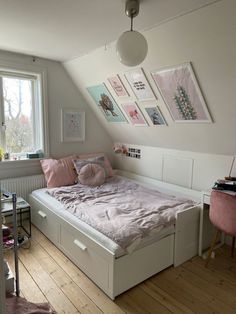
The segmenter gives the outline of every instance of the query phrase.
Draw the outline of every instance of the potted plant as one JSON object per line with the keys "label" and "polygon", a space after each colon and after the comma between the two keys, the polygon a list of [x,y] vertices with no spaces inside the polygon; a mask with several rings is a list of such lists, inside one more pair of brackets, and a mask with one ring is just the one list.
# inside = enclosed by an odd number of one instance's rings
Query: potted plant
{"label": "potted plant", "polygon": [[4,152],[3,148],[0,147],[0,160],[1,162],[4,156]]}

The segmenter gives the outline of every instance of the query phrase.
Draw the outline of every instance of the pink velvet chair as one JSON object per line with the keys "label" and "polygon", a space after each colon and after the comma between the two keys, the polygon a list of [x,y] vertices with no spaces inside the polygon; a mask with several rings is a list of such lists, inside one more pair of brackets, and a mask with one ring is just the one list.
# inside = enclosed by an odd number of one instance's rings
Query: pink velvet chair
{"label": "pink velvet chair", "polygon": [[218,190],[213,190],[211,194],[210,205],[210,209],[209,216],[212,223],[217,229],[215,235],[208,253],[208,256],[206,262],[206,266],[208,265],[210,258],[218,238],[221,232],[223,232],[233,237],[232,244],[231,256],[233,257],[234,253],[235,242],[236,230],[236,196],[228,194]]}

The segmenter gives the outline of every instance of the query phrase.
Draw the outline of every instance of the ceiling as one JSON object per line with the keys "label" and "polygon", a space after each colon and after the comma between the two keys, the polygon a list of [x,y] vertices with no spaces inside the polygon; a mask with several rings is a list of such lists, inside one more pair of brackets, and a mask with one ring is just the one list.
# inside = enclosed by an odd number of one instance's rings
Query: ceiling
{"label": "ceiling", "polygon": [[[85,54],[117,39],[121,33],[129,28],[130,23],[124,12],[125,0],[15,0],[0,0],[0,49],[16,52],[62,61],[66,61]],[[141,31],[151,28],[165,21],[220,0],[141,0],[140,15],[134,19],[134,29]]]}

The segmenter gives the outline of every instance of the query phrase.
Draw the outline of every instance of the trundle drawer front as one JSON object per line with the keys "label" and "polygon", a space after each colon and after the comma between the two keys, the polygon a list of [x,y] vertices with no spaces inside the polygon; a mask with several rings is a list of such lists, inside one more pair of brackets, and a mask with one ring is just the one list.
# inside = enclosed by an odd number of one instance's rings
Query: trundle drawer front
{"label": "trundle drawer front", "polygon": [[48,209],[45,208],[37,209],[37,207],[33,207],[32,210],[32,221],[35,226],[51,240],[54,242],[58,243],[59,228],[59,224],[56,218],[55,214],[51,213]]}
{"label": "trundle drawer front", "polygon": [[84,235],[70,225],[66,225],[62,224],[61,227],[60,242],[64,250],[68,253],[71,258],[85,274],[102,288],[107,289],[109,284],[108,281],[108,277],[109,267],[107,261],[100,256],[99,254],[95,252],[95,249],[90,246],[89,241]]}

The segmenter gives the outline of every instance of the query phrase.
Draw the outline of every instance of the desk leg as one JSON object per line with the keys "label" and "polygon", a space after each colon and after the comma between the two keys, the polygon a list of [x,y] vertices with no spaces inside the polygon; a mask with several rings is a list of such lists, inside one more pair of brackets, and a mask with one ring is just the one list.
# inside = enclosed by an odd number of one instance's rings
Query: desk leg
{"label": "desk leg", "polygon": [[200,213],[199,231],[199,240],[198,255],[201,256],[202,256],[202,244],[203,238],[202,240],[203,234],[203,220],[204,204],[201,208]]}
{"label": "desk leg", "polygon": [[22,209],[20,207],[20,227],[22,227]]}
{"label": "desk leg", "polygon": [[31,208],[29,208],[29,225],[30,239],[31,237],[32,232],[31,223]]}

